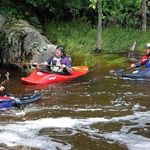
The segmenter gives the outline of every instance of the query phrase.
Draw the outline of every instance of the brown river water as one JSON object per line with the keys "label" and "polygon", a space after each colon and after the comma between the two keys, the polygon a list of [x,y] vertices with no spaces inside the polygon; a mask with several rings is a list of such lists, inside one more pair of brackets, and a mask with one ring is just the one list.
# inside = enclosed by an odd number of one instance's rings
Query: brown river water
{"label": "brown river water", "polygon": [[[92,68],[86,75],[67,83],[48,85],[50,86],[43,90],[44,95],[38,102],[26,106],[24,110],[22,110],[15,108],[5,111],[1,111],[0,122],[0,149],[3,150],[67,150],[141,150],[148,150],[150,146],[150,81],[141,81],[118,79],[110,77],[109,70],[116,68],[114,67],[100,64]],[[18,94],[32,93],[36,89],[42,89],[43,87],[28,86],[21,83],[20,77],[26,75],[16,70],[10,71],[10,79],[6,84],[6,89],[9,93]],[[7,70],[1,69],[2,75]]]}

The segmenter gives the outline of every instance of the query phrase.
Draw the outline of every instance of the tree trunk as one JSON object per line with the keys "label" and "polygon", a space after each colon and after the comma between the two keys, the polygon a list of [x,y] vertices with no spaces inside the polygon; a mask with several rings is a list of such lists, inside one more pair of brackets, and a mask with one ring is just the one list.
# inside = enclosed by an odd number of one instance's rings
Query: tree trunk
{"label": "tree trunk", "polygon": [[146,31],[147,25],[147,15],[146,14],[147,10],[146,3],[147,0],[142,0],[142,30],[145,31]]}
{"label": "tree trunk", "polygon": [[98,20],[97,33],[97,46],[95,50],[95,52],[100,52],[102,48],[102,5],[101,0],[98,0],[98,4],[97,2],[98,8]]}

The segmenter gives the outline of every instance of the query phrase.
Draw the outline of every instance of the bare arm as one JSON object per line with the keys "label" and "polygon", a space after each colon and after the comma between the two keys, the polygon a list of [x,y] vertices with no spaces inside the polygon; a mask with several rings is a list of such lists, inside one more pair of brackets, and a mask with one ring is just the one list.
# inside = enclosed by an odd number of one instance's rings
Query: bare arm
{"label": "bare arm", "polygon": [[73,73],[73,71],[71,67],[66,66],[66,70],[71,74]]}
{"label": "bare arm", "polygon": [[61,67],[62,68],[67,70],[68,72],[68,73],[72,74],[73,71],[71,67],[66,66],[65,64],[62,64]]}

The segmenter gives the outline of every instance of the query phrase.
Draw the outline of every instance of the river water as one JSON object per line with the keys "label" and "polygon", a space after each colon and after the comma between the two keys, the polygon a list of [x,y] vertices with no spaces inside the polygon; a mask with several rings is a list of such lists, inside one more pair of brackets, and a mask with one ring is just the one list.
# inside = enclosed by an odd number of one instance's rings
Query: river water
{"label": "river water", "polygon": [[[21,110],[16,108],[1,112],[0,121],[0,149],[14,150],[18,149],[29,150],[84,150],[148,150],[150,146],[150,81],[138,81],[117,79],[110,77],[108,70],[115,69],[106,65],[98,65],[88,71],[90,72],[84,76],[67,83],[58,84],[54,84],[43,90],[44,94],[42,98],[36,103],[26,106],[24,110]],[[23,74],[15,70],[10,72],[10,81],[7,82],[6,87],[7,91],[16,94],[32,93],[35,89],[41,89],[42,87],[27,86],[21,83],[19,79]],[[3,69],[2,73],[5,73]]]}

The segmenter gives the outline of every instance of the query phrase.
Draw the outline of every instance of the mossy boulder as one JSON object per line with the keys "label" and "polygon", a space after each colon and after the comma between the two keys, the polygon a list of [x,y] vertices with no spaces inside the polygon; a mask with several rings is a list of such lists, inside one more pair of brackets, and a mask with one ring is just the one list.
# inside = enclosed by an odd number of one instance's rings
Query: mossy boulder
{"label": "mossy boulder", "polygon": [[28,21],[23,20],[19,20],[11,19],[8,21],[7,22],[4,16],[2,18],[0,14],[0,20],[3,18],[3,20],[0,25],[1,29],[0,36],[0,57],[1,63],[6,64],[12,64],[26,62],[30,63],[31,62],[42,62],[48,59],[48,56],[52,53],[53,53],[56,46],[51,43],[43,34],[42,32],[36,29],[27,22]]}

